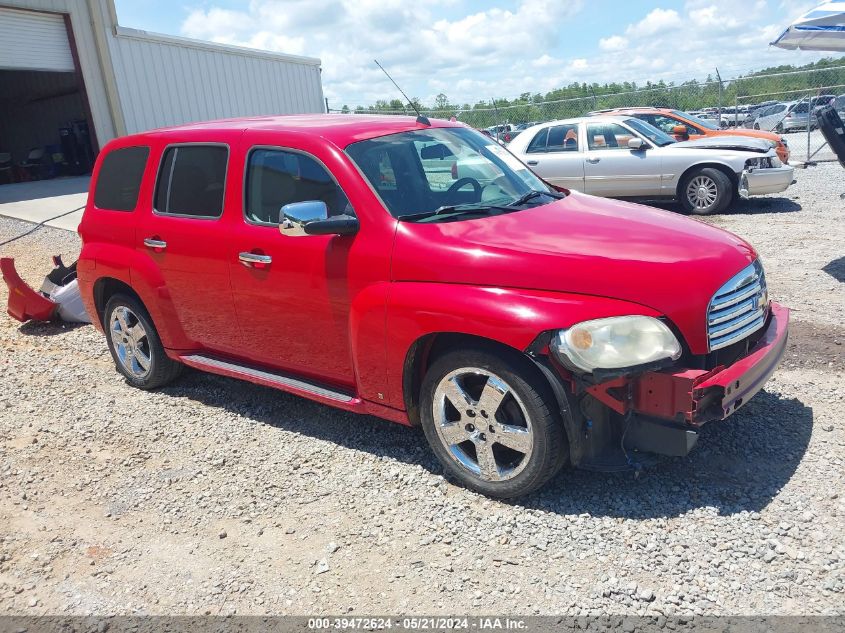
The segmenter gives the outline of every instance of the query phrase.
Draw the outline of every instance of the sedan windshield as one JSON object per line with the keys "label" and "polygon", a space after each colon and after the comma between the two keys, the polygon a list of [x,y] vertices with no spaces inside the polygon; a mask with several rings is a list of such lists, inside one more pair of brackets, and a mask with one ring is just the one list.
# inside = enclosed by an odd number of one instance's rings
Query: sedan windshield
{"label": "sedan windshield", "polygon": [[396,218],[419,221],[461,218],[517,211],[524,205],[536,206],[549,203],[562,195],[552,190],[513,155],[493,140],[469,128],[455,127],[451,128],[428,128],[398,133],[354,143],[346,147],[346,152],[367,179],[390,213]]}
{"label": "sedan windshield", "polygon": [[711,130],[719,130],[720,128],[711,122],[703,120],[686,112],[674,111],[672,113],[679,117],[687,120],[693,124],[700,127]]}
{"label": "sedan windshield", "polygon": [[657,146],[662,147],[676,142],[675,139],[656,127],[642,120],[634,118],[625,119],[625,123],[632,128],[639,134],[645,137]]}

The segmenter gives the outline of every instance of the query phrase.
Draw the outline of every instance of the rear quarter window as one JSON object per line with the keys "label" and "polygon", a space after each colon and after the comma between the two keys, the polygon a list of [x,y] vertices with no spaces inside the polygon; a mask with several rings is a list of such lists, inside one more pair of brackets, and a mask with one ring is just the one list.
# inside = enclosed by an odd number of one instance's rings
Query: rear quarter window
{"label": "rear quarter window", "polygon": [[136,208],[140,188],[149,155],[149,146],[134,146],[114,150],[108,153],[104,158],[99,171],[94,193],[94,203],[97,208],[109,210],[124,211],[132,211]]}

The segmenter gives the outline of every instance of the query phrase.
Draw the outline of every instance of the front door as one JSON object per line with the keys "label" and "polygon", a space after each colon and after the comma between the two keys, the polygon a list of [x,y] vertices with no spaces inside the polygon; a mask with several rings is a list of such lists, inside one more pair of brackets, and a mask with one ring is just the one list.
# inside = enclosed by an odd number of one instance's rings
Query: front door
{"label": "front door", "polygon": [[279,229],[280,209],[289,203],[319,200],[325,202],[331,214],[355,214],[346,196],[324,165],[312,155],[296,150],[251,144],[251,132],[244,135],[246,162],[243,185],[244,217],[232,234],[229,261],[235,305],[244,347],[239,355],[248,361],[341,387],[351,387],[355,384],[349,336],[350,289],[348,269],[350,251],[357,236],[317,235],[282,235]]}
{"label": "front door", "polygon": [[633,150],[628,148],[628,141],[637,136],[630,130],[620,124],[609,122],[586,123],[586,138],[587,150],[584,163],[586,193],[608,197],[632,197],[661,195],[661,161],[659,155],[651,149]]}
{"label": "front door", "polygon": [[577,124],[551,126],[538,132],[529,144],[523,157],[527,165],[539,176],[551,184],[573,190],[584,191],[584,154],[579,137]]}

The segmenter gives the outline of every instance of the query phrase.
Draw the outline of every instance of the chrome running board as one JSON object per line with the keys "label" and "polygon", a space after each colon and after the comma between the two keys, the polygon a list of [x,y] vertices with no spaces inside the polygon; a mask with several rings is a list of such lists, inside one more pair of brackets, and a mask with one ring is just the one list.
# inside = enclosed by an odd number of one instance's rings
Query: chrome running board
{"label": "chrome running board", "polygon": [[284,390],[293,390],[307,393],[322,398],[336,401],[342,403],[352,403],[356,400],[350,395],[294,378],[249,366],[197,354],[193,354],[179,357],[187,365],[214,373],[246,379],[259,381]]}

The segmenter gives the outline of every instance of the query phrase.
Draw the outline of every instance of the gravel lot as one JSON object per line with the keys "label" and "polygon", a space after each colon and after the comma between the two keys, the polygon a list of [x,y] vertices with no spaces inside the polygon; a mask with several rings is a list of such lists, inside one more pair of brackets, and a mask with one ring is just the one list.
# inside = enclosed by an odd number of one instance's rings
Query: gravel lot
{"label": "gravel lot", "polygon": [[[845,353],[845,229],[843,168],[829,164],[797,173],[798,183],[785,196],[736,203],[729,213],[707,220],[750,239],[764,257],[772,296],[792,307],[794,320],[788,356],[766,389],[729,421],[706,428],[696,450],[688,458],[665,460],[640,476],[565,471],[541,492],[516,504],[496,502],[446,483],[420,432],[371,418],[357,417],[261,387],[191,371],[171,387],[151,394],[129,388],[114,370],[103,338],[93,327],[19,323],[2,314],[0,324],[0,613],[25,614],[433,613],[584,614],[842,614],[845,610]],[[46,228],[1,250],[17,258],[22,275],[37,286],[49,266],[49,255],[60,252],[71,262],[80,247],[75,234]],[[0,218],[0,241],[29,228],[25,223]]]}

